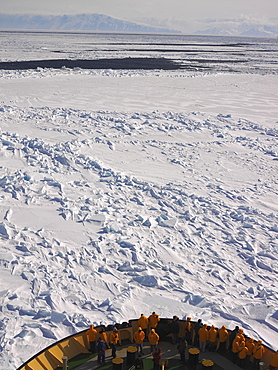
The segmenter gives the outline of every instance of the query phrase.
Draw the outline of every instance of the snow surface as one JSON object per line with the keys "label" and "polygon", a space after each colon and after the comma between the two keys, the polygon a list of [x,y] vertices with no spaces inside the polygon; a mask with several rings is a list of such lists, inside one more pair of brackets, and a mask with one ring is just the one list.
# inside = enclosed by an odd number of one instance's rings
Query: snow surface
{"label": "snow surface", "polygon": [[[273,63],[265,65],[263,57],[257,58],[256,51],[252,66],[236,72],[213,70],[148,71],[44,69],[21,71],[0,71],[0,199],[0,335],[1,341],[0,368],[14,369],[34,354],[57,340],[85,328],[90,324],[110,324],[149,314],[154,310],[163,317],[190,317],[218,326],[224,324],[229,328],[239,325],[250,335],[277,350],[278,326],[277,298],[278,220],[277,71],[274,67],[276,55],[268,52],[265,58]],[[17,34],[1,33],[2,62],[11,50],[11,60],[40,59],[46,42],[55,42],[61,50],[67,42],[67,34],[50,39],[39,33],[27,46]],[[121,40],[125,36],[94,35],[96,41]],[[123,53],[115,48],[114,52],[106,51],[110,58]],[[106,54],[98,45],[93,55]],[[76,45],[67,43],[68,53]],[[181,42],[178,36],[169,41]],[[80,42],[90,36],[82,35]],[[214,43],[225,40],[215,38]]]}

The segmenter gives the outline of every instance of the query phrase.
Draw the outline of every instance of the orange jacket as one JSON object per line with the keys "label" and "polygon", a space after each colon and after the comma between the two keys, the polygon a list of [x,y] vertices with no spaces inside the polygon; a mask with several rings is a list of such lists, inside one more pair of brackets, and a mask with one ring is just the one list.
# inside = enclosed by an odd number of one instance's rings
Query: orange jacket
{"label": "orange jacket", "polygon": [[253,338],[249,338],[246,342],[246,345],[248,349],[247,355],[251,356],[253,353],[254,345],[255,347],[253,340],[254,342]]}
{"label": "orange jacket", "polygon": [[209,334],[208,330],[206,328],[206,324],[203,324],[205,325],[201,328],[200,328],[198,332],[199,336],[199,340],[200,342],[204,342],[208,340]]}
{"label": "orange jacket", "polygon": [[148,319],[145,315],[141,315],[141,316],[138,320],[138,326],[142,328],[143,329],[147,329],[148,327]]}
{"label": "orange jacket", "polygon": [[222,342],[226,342],[227,339],[229,334],[228,335],[228,331],[227,331],[225,326],[222,326],[219,330],[218,332],[219,336],[219,341]]}
{"label": "orange jacket", "polygon": [[255,359],[261,359],[263,355],[265,350],[264,351],[264,347],[260,344],[257,343],[254,348],[253,353]]}
{"label": "orange jacket", "polygon": [[[245,346],[245,341],[241,341],[240,343],[239,341],[238,348],[238,352],[240,352]],[[248,348],[247,349],[248,351]]]}
{"label": "orange jacket", "polygon": [[192,319],[189,317],[188,317],[186,322],[185,327],[186,332],[192,332],[193,330],[193,324],[190,320]]}
{"label": "orange jacket", "polygon": [[158,323],[160,320],[159,315],[158,315],[154,313],[151,315],[150,315],[148,319],[149,319],[150,327],[153,328],[157,327]]}
{"label": "orange jacket", "polygon": [[272,356],[271,362],[270,365],[274,367],[278,367],[278,349]]}
{"label": "orange jacket", "polygon": [[86,333],[90,342],[92,342],[96,341],[97,336],[97,332],[98,333],[96,329],[94,329],[94,325],[90,325],[90,328]]}
{"label": "orange jacket", "polygon": [[213,325],[212,324],[211,328],[208,333],[209,333],[208,336],[208,340],[213,343],[216,342],[217,338],[217,331]]}
{"label": "orange jacket", "polygon": [[238,353],[239,351],[239,343],[237,337],[233,340],[232,347],[232,352],[234,353]]}
{"label": "orange jacket", "polygon": [[135,343],[140,344],[142,344],[144,340],[145,336],[145,334],[143,330],[139,330],[134,333],[134,337]]}
{"label": "orange jacket", "polygon": [[111,332],[109,338],[109,342],[113,344],[117,344],[119,341],[119,334],[116,332]]}
{"label": "orange jacket", "polygon": [[239,342],[244,341],[245,341],[245,338],[243,334],[242,333],[238,333],[235,338],[237,338],[237,339]]}
{"label": "orange jacket", "polygon": [[100,333],[99,334],[100,338],[106,343],[108,342],[107,339],[107,334],[104,332]]}
{"label": "orange jacket", "polygon": [[159,340],[159,335],[156,333],[151,331],[148,336],[148,339],[151,345],[157,345]]}
{"label": "orange jacket", "polygon": [[241,359],[245,359],[247,355],[248,351],[248,349],[245,345],[243,348],[242,347],[238,354],[238,357]]}

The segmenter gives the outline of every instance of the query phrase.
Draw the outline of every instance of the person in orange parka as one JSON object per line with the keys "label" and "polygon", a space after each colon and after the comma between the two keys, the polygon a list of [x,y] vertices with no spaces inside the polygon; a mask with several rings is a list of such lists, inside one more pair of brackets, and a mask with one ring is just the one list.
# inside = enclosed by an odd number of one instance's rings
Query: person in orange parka
{"label": "person in orange parka", "polygon": [[151,328],[151,331],[148,336],[148,339],[150,343],[150,348],[151,346],[150,352],[152,353],[156,351],[157,351],[158,348],[159,336],[155,331],[154,327],[152,330]]}
{"label": "person in orange parka", "polygon": [[259,340],[258,341],[255,345],[254,350],[253,348],[254,364],[254,368],[257,370],[261,369],[260,368],[259,364],[262,358],[265,351],[264,346],[263,348],[262,342],[263,341]]}
{"label": "person in orange parka", "polygon": [[253,338],[249,338],[247,339],[246,340],[246,346],[248,349],[247,356],[247,360],[251,361],[250,360],[250,358],[253,353],[254,345],[255,347],[254,343],[254,339]]}
{"label": "person in orange parka", "polygon": [[145,336],[145,334],[141,327],[138,327],[138,329],[134,334],[134,339],[137,349],[138,353],[141,353],[139,354],[143,355],[143,343]]}
{"label": "person in orange parka", "polygon": [[235,365],[236,364],[238,356],[238,355],[240,348],[240,337],[236,336],[234,340],[233,339],[232,348],[232,361]]}
{"label": "person in orange parka", "polygon": [[104,330],[104,328],[100,328],[102,329],[99,331],[99,337],[105,342],[107,350],[109,347],[110,349],[108,342],[107,335]]}
{"label": "person in orange parka", "polygon": [[217,333],[218,333],[214,326],[215,325],[211,325],[211,327],[208,333],[208,347],[209,351],[215,351],[217,342]]}
{"label": "person in orange parka", "polygon": [[238,352],[240,352],[245,346],[245,341],[240,341],[238,345]]}
{"label": "person in orange parka", "polygon": [[238,337],[239,342],[244,341],[245,341],[245,338],[243,332],[245,331],[243,329],[239,329],[237,335],[236,333],[236,337]]}
{"label": "person in orange parka", "polygon": [[239,346],[238,359],[238,363],[239,367],[243,368],[244,369],[246,365],[247,359],[248,348],[243,340],[242,342],[240,342]]}
{"label": "person in orange parka", "polygon": [[141,314],[140,318],[138,320],[138,327],[141,327],[143,331],[145,334],[145,339],[147,335],[148,323],[148,318],[143,314]]}
{"label": "person in orange parka", "polygon": [[118,343],[121,343],[118,331],[116,326],[110,334],[109,339],[110,345],[112,349],[112,357],[115,358],[116,356],[116,348]]}
{"label": "person in orange parka", "polygon": [[219,340],[219,344],[218,348],[219,352],[224,353],[226,350],[226,345],[229,334],[227,330],[225,325],[223,325],[218,331]]}
{"label": "person in orange parka", "polygon": [[201,352],[205,352],[205,350],[208,338],[209,338],[209,333],[207,329],[207,324],[204,324],[202,328],[200,328],[198,332],[199,338],[200,348]]}
{"label": "person in orange parka", "polygon": [[96,351],[96,347],[97,331],[94,327],[94,325],[90,325],[89,331],[88,329],[86,333],[88,338],[89,344],[89,349],[91,353],[95,353]]}
{"label": "person in orange parka", "polygon": [[159,315],[157,315],[154,311],[148,318],[151,330],[153,328],[155,329],[157,326],[160,320]]}
{"label": "person in orange parka", "polygon": [[193,323],[191,321],[191,317],[187,317],[187,319],[185,325],[185,337],[188,344],[190,345],[192,344],[193,330]]}
{"label": "person in orange parka", "polygon": [[278,349],[272,356],[269,368],[269,370],[276,370],[274,369],[278,368]]}

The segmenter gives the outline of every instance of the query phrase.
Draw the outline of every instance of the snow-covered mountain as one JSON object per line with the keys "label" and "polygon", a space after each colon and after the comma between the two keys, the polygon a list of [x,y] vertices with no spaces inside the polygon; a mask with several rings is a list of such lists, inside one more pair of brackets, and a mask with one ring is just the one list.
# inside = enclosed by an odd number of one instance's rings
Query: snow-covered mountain
{"label": "snow-covered mountain", "polygon": [[195,34],[212,35],[219,35],[224,36],[228,35],[233,36],[253,36],[276,37],[278,34],[278,21],[270,25],[258,23],[254,21],[240,20],[241,19],[232,20],[226,19],[228,20],[208,20],[204,23],[200,29],[195,32]]}
{"label": "snow-covered mountain", "polygon": [[271,36],[269,37],[277,36],[278,34],[278,27],[264,26],[256,26],[251,28],[250,28],[245,31],[244,31],[240,34],[243,36],[250,36],[248,35],[255,36]]}
{"label": "snow-covered mountain", "polygon": [[263,36],[276,37],[278,34],[278,20],[273,19],[268,23],[263,23],[256,20],[252,20],[243,18],[237,19],[205,19],[194,21],[183,21],[176,19],[136,18],[132,21],[128,21],[114,18],[107,15],[99,14],[55,15],[51,15],[5,14],[0,14],[0,29],[41,30],[80,31],[124,32],[129,33],[180,33],[208,35],[253,36]]}
{"label": "snow-covered mountain", "polygon": [[11,29],[56,30],[93,31],[116,32],[136,32],[149,33],[147,32],[156,33],[177,33],[175,30],[162,27],[154,27],[147,25],[135,23],[113,18],[102,14],[86,14],[54,16],[52,15],[47,16],[39,15],[18,15],[0,14],[0,29]]}
{"label": "snow-covered mountain", "polygon": [[278,33],[278,27],[262,26],[256,26],[252,27],[249,27],[245,30],[241,32],[239,30],[232,28],[231,29],[227,28],[228,29],[216,27],[210,28],[203,30],[196,31],[195,34],[211,35],[232,36],[236,35],[241,36],[254,36],[275,37]]}
{"label": "snow-covered mountain", "polygon": [[151,25],[154,27],[161,27],[179,30],[181,33],[188,34],[208,35],[231,36],[253,36],[276,37],[278,34],[278,19],[276,18],[266,19],[245,17],[243,16],[238,18],[212,19],[179,19],[175,18],[159,19],[153,17],[151,18],[146,17],[133,19],[134,22]]}

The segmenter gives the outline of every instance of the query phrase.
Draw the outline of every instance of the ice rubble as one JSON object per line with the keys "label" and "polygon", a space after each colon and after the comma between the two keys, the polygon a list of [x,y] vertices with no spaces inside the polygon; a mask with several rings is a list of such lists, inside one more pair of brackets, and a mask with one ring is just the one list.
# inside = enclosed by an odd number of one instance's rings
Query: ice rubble
{"label": "ice rubble", "polygon": [[[239,323],[252,335],[262,337],[267,345],[275,344],[261,329],[262,325],[277,333],[276,313],[277,289],[277,203],[275,148],[278,133],[248,121],[219,116],[209,116],[195,112],[189,113],[156,112],[148,113],[90,112],[68,109],[33,108],[23,109],[13,106],[2,106],[1,119],[6,125],[12,118],[13,126],[2,130],[0,152],[2,165],[0,169],[1,208],[2,220],[0,225],[2,290],[0,299],[2,310],[1,328],[3,349],[18,354],[17,364],[52,341],[84,328],[91,322],[98,324],[125,320],[130,317],[137,317],[141,311],[156,309],[162,316],[190,314],[194,319],[201,315],[211,323]],[[247,314],[255,304],[260,313],[257,318]],[[34,128],[23,136],[23,125]],[[24,343],[28,343],[28,351],[20,352]],[[150,296],[156,297],[156,301],[148,303]],[[126,153],[129,157],[129,163],[124,161]],[[2,361],[7,356],[2,352]]]}

